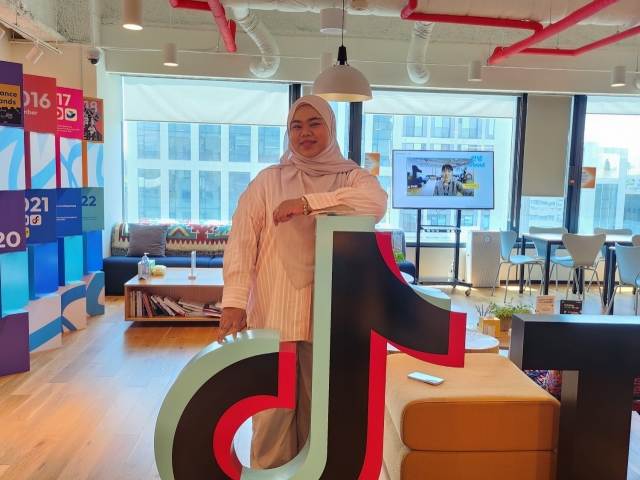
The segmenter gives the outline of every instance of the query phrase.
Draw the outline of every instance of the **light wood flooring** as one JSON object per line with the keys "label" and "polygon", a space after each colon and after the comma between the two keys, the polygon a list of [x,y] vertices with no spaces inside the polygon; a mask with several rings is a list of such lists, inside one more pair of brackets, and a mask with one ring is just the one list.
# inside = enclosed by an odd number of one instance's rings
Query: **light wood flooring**
{"label": "light wood flooring", "polygon": [[[86,330],[64,334],[63,348],[31,355],[31,372],[0,378],[0,480],[115,479],[145,480],[159,478],[154,459],[153,440],[155,421],[163,398],[182,368],[196,353],[215,339],[218,330],[214,323],[176,324],[131,323],[123,321],[123,298],[107,297],[105,314],[90,319]],[[489,289],[475,289],[470,297],[464,297],[464,289],[452,289],[447,287],[442,290],[451,295],[456,309],[468,312],[470,324],[476,319],[475,305],[492,301],[502,302],[504,286],[491,298]],[[640,416],[633,414],[630,418],[632,428],[628,480],[640,480]],[[633,314],[633,301],[629,290],[625,290],[617,303],[616,314]],[[585,303],[584,313],[601,313],[598,296],[592,289]],[[533,302],[535,297],[518,294],[515,288],[507,296],[517,302]],[[246,427],[240,443],[247,445],[248,436]],[[564,298],[563,286],[556,298]],[[383,471],[380,479],[387,479]]]}

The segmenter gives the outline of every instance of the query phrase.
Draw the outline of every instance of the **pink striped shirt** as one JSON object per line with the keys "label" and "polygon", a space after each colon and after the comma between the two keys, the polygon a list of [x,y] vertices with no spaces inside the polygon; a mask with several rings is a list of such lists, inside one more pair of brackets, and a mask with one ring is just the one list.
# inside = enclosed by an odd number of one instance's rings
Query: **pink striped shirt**
{"label": "pink striped shirt", "polygon": [[[311,341],[312,298],[313,284],[298,290],[291,284],[277,251],[272,213],[277,206],[270,193],[275,191],[277,169],[266,169],[259,173],[240,197],[237,209],[233,217],[233,225],[224,256],[224,286],[222,306],[246,309],[249,329],[281,329],[281,341]],[[377,222],[385,215],[387,204],[387,194],[381,187],[377,178],[360,167],[348,173],[348,186],[332,192],[305,195],[311,209],[316,213],[326,212],[339,205],[345,205],[353,209],[356,214],[374,216]]]}

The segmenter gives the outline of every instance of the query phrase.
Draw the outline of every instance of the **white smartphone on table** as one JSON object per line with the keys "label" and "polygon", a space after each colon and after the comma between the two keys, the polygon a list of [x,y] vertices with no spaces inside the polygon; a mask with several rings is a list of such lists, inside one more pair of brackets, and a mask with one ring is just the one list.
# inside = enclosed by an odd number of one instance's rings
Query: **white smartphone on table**
{"label": "white smartphone on table", "polygon": [[423,373],[419,372],[414,372],[409,374],[408,373],[408,378],[432,385],[439,385],[443,383],[444,379]]}

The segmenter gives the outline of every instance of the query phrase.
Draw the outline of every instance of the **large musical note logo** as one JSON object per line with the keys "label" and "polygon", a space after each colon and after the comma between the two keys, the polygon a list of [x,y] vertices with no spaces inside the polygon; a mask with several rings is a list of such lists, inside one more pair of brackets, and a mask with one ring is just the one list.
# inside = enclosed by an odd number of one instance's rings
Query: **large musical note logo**
{"label": "large musical note logo", "polygon": [[451,312],[449,299],[430,295],[425,289],[409,286],[403,281],[393,257],[390,235],[374,234],[374,220],[368,217],[319,217],[317,228],[314,309],[313,360],[310,435],[305,447],[291,462],[276,469],[260,471],[241,466],[233,448],[233,437],[244,421],[256,413],[271,408],[293,408],[295,401],[296,354],[294,344],[279,343],[279,331],[261,330],[242,332],[236,341],[208,346],[190,361],[169,391],[158,416],[155,437],[156,461],[161,478],[181,480],[216,479],[313,479],[378,480],[381,468],[384,419],[387,342],[418,358],[443,365],[463,367],[466,314]]}

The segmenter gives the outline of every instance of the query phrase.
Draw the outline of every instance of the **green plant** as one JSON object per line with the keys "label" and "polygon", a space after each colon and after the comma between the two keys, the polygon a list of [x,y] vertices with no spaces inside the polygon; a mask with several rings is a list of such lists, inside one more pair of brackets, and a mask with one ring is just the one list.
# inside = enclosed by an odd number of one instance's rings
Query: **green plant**
{"label": "green plant", "polygon": [[401,262],[405,260],[405,257],[403,253],[399,252],[394,252],[395,261],[397,262]]}
{"label": "green plant", "polygon": [[509,318],[516,314],[529,314],[534,312],[533,306],[526,304],[521,304],[515,305],[511,302],[503,305],[499,305],[492,303],[489,305],[488,312],[493,314],[496,318],[503,319]]}

